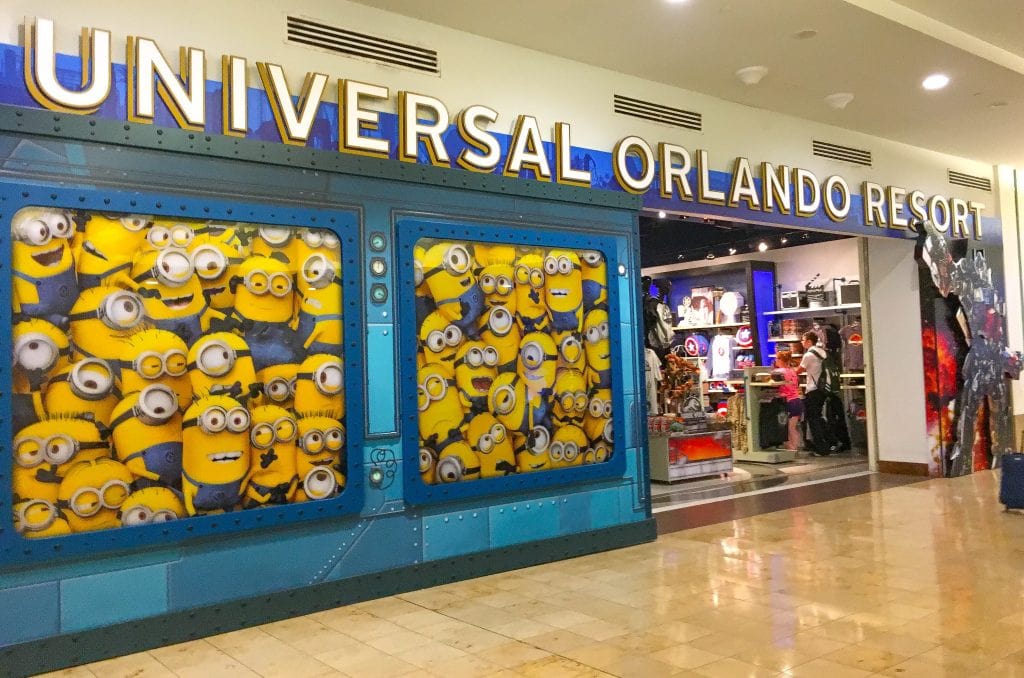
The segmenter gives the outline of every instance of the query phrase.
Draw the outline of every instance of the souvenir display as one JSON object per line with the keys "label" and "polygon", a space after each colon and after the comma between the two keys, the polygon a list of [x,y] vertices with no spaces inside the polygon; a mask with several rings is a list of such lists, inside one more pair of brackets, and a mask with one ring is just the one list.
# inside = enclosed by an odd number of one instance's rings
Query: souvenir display
{"label": "souvenir display", "polygon": [[421,478],[428,484],[460,482],[603,462],[612,456],[611,373],[606,262],[601,252],[422,239],[414,247],[418,350],[419,464]]}
{"label": "souvenir display", "polygon": [[[326,230],[254,224],[224,224],[141,215],[104,214],[32,207],[22,209],[12,218],[13,258],[13,503],[16,530],[29,539],[173,520],[190,516],[334,497],[344,489],[346,472],[342,341],[341,247],[336,234]],[[443,309],[475,331],[474,304],[459,300]]]}

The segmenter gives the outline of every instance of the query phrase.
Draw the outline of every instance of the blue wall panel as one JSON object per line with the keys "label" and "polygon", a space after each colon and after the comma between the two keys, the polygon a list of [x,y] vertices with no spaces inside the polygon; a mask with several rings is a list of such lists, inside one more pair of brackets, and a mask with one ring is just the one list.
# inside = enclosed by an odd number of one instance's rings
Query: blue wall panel
{"label": "blue wall panel", "polygon": [[489,512],[485,507],[423,517],[423,560],[430,560],[486,550],[491,546],[490,539]]}
{"label": "blue wall panel", "polygon": [[394,338],[394,327],[389,324],[369,324],[367,328],[366,357],[366,364],[378,367],[366,371],[366,410],[367,422],[366,433],[370,435],[396,432],[396,407],[394,385],[394,373],[392,367],[395,363]]}
{"label": "blue wall panel", "polygon": [[107,625],[160,614],[168,611],[168,569],[166,565],[149,566],[62,580],[60,585],[61,605],[60,615],[62,632],[70,632]]}
{"label": "blue wall panel", "polygon": [[326,576],[326,581],[393,568],[397,563],[406,564],[420,563],[422,559],[422,532],[421,521],[409,514],[403,513],[394,515],[379,516],[371,520],[363,521],[364,529],[360,529],[348,545],[337,544],[335,551],[341,556],[333,558],[335,563]]}
{"label": "blue wall panel", "polygon": [[230,543],[223,545],[208,545],[194,549],[180,561],[169,565],[169,601],[172,609],[180,609],[304,585],[314,579],[318,571],[333,555],[335,548],[335,534],[322,529],[308,531],[298,530],[276,534],[273,539],[247,540],[246,544]]}
{"label": "blue wall panel", "polygon": [[589,493],[589,516],[592,529],[598,529],[615,525],[620,523],[620,492],[618,487],[612,487],[593,491]]}
{"label": "blue wall panel", "polygon": [[581,532],[591,529],[590,502],[591,493],[578,493],[558,498],[556,502],[559,512],[559,518],[560,534],[568,534]]}
{"label": "blue wall panel", "polygon": [[60,631],[60,586],[56,581],[48,583],[0,589],[0,646],[55,635]]}
{"label": "blue wall panel", "polygon": [[491,544],[494,549],[520,543],[556,537],[559,533],[559,510],[550,501],[539,500],[502,504],[490,507]]}

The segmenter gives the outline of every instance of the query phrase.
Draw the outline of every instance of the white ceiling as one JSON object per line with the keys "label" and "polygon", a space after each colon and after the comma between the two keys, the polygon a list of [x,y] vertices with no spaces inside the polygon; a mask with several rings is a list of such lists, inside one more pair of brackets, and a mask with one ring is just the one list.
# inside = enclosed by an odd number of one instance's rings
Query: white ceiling
{"label": "white ceiling", "polygon": [[[1024,168],[1024,0],[705,0],[671,3],[663,0],[457,0],[355,0],[360,3],[472,33],[740,103],[813,120],[993,164],[1005,163]],[[753,64],[769,67],[768,75],[756,86],[742,85],[733,75],[736,70]],[[953,78],[945,90],[927,93],[919,86],[923,77],[939,70]],[[852,92],[856,98],[843,110],[833,110],[822,99],[835,92]],[[818,32],[813,38],[797,39],[795,34],[806,29]]]}

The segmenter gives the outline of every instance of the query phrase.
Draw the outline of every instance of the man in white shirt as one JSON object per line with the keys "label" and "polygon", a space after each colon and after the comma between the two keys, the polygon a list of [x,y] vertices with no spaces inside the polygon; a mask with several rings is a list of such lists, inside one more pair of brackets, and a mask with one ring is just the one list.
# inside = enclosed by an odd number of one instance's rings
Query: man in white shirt
{"label": "man in white shirt", "polygon": [[798,374],[807,374],[804,399],[804,415],[810,429],[815,449],[813,453],[816,456],[825,456],[839,451],[839,445],[827,426],[823,416],[823,409],[827,395],[823,390],[818,388],[822,370],[822,364],[826,356],[824,349],[817,346],[819,338],[815,332],[809,331],[802,335],[802,343],[804,354],[800,365],[797,369]]}

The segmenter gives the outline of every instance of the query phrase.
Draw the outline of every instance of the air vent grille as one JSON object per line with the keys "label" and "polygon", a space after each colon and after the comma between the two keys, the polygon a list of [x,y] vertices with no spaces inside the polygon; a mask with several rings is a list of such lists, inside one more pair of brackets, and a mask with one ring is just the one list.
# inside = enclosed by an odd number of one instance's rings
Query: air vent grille
{"label": "air vent grille", "polygon": [[815,140],[812,143],[813,155],[849,163],[865,166],[872,166],[872,153],[866,150]]}
{"label": "air vent grille", "polygon": [[338,27],[293,16],[287,16],[287,40],[290,42],[320,48],[333,52],[367,59],[384,64],[403,67],[434,74],[439,74],[438,53],[433,50],[352,31]]}
{"label": "air vent grille", "polygon": [[683,128],[698,131],[702,131],[702,114],[616,94],[614,98],[614,112],[646,120]]}
{"label": "air vent grille", "polygon": [[990,178],[972,175],[948,169],[947,174],[949,183],[954,185],[961,186],[988,192],[992,192],[992,182]]}

